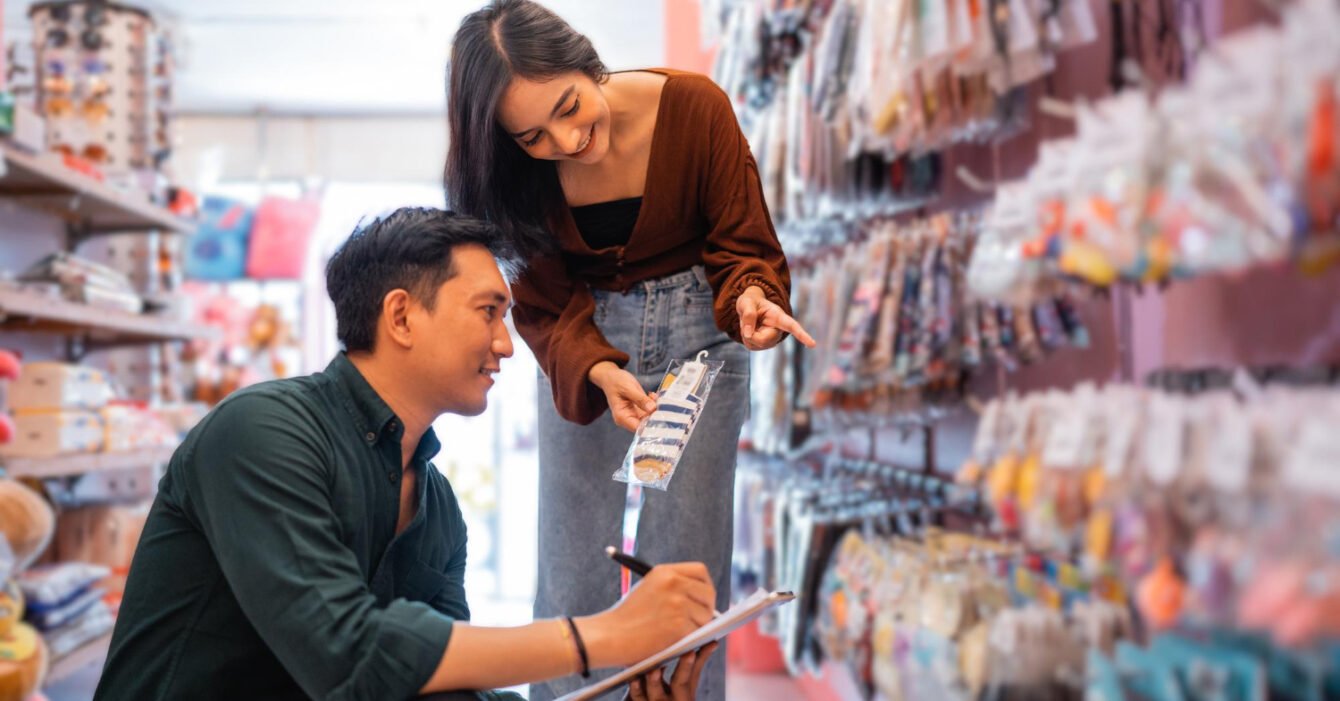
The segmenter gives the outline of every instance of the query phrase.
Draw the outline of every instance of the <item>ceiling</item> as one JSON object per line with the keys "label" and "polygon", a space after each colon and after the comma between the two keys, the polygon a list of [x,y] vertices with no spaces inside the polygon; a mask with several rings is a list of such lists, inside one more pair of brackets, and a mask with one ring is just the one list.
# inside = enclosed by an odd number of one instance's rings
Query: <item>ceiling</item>
{"label": "ceiling", "polygon": [[[485,4],[483,0],[133,0],[128,3],[150,9],[174,37],[179,48],[178,110],[195,113],[248,113],[263,110],[279,113],[332,114],[429,114],[443,111],[444,71],[450,37],[464,15]],[[589,36],[612,69],[656,65],[664,63],[663,0],[545,0],[545,4]],[[0,0],[4,7],[6,41],[27,41],[26,0]]]}

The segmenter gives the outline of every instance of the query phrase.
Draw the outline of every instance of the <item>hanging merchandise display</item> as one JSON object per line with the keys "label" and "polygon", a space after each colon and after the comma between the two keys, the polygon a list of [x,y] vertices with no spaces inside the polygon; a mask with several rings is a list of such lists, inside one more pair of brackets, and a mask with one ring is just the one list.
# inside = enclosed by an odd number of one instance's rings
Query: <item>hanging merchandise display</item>
{"label": "hanging merchandise display", "polygon": [[241,202],[219,197],[210,196],[205,198],[201,208],[201,217],[197,232],[191,238],[184,250],[185,277],[196,280],[225,281],[245,278],[248,255],[248,245],[255,219],[255,211]]}
{"label": "hanging merchandise display", "polygon": [[100,0],[34,2],[28,13],[32,22],[38,110],[46,120],[47,148],[92,163],[105,172],[120,174],[159,170],[172,149],[171,118],[173,51],[171,41],[145,10]]}
{"label": "hanging merchandise display", "polygon": [[808,411],[815,430],[851,425],[872,426],[883,422],[924,423],[960,406],[967,379],[988,368],[1010,370],[1038,360],[1060,347],[1087,347],[1089,335],[1070,298],[1064,294],[1020,304],[976,301],[968,296],[964,270],[980,225],[978,217],[941,215],[901,224],[890,220],[873,221],[849,230],[846,246],[824,248],[794,263],[793,304],[797,319],[814,334],[820,345],[802,355],[790,346],[756,363],[755,374],[770,379],[756,390],[750,437],[758,449],[773,452],[787,448],[796,410]]}
{"label": "hanging merchandise display", "polygon": [[[705,12],[723,19],[716,77],[737,105],[792,262],[794,314],[819,342],[812,351],[790,341],[754,359],[749,447],[737,477],[735,585],[797,591],[798,604],[760,622],[760,632],[776,638],[789,671],[823,677],[839,666],[867,699],[1251,700],[1340,698],[1340,545],[1336,371],[1161,371],[1145,386],[1096,383],[1126,378],[1181,333],[1154,310],[1106,302],[1094,289],[1271,266],[1320,275],[1340,259],[1340,101],[1340,6],[1328,0],[1269,3],[1270,20],[1209,43],[1206,32],[1241,23],[1203,16],[1201,2],[963,2],[708,0]],[[1073,120],[1074,135],[1011,150],[1011,163],[961,142],[1000,142],[1019,131],[1040,93],[1039,111]],[[927,426],[921,466],[875,461],[882,426]],[[1060,51],[1093,41],[1101,25],[1112,62],[1092,78],[1050,74]],[[1100,352],[1048,376],[1047,352],[1093,341]],[[943,195],[947,175],[963,180],[985,207],[937,214],[963,198]],[[952,482],[933,472],[956,449],[970,456]],[[1312,363],[1334,362],[1334,343],[1314,338],[1305,353]],[[991,183],[963,167],[993,156]],[[1070,103],[1053,99],[1056,86],[1067,94],[1114,94]],[[866,460],[847,458],[857,428]],[[970,441],[953,430],[975,415]],[[1015,182],[996,183],[1001,170],[1028,175]],[[1097,332],[1093,340],[1077,312],[1080,304]],[[1018,393],[1013,386],[1073,388]]]}
{"label": "hanging merchandise display", "polygon": [[816,634],[815,615],[821,609],[825,573],[830,557],[845,533],[854,529],[865,534],[923,538],[943,524],[977,520],[979,501],[973,493],[946,480],[885,464],[842,459],[834,454],[817,454],[795,461],[749,453],[742,456],[736,514],[734,567],[737,589],[747,592],[752,586],[781,587],[797,593],[798,605],[784,608],[762,622],[760,630],[780,638],[784,660],[793,673],[816,669],[825,654]]}
{"label": "hanging merchandise display", "polygon": [[[1340,675],[1334,640],[1340,639],[1340,619],[1333,614],[1340,595],[1333,579],[1337,561],[1335,512],[1340,495],[1333,468],[1340,460],[1334,429],[1340,419],[1340,398],[1333,369],[1319,374],[1323,387],[1259,386],[1247,372],[1221,373],[1223,389],[1206,391],[1205,373],[1166,373],[1161,382],[1180,391],[1114,386],[1004,398],[986,406],[970,462],[964,466],[960,481],[982,485],[1001,530],[1018,533],[1029,549],[1072,567],[1083,588],[1130,603],[1145,634],[1144,647],[1130,642],[1088,654],[1088,688],[1100,698],[1124,699],[1160,684],[1182,685],[1191,699],[1333,698]],[[1153,677],[1137,679],[1134,669]]]}
{"label": "hanging merchandise display", "polygon": [[[1245,373],[1238,373],[1228,389],[1189,394],[1115,386],[1005,398],[988,404],[963,480],[982,483],[1002,530],[1018,533],[1030,547],[1075,560],[1089,577],[1111,577],[1127,586],[1146,625],[1161,630],[1178,624],[1258,629],[1282,646],[1340,637],[1340,620],[1323,614],[1339,590],[1326,574],[1336,566],[1333,516],[1340,492],[1333,467],[1340,461],[1340,443],[1333,436],[1340,414],[1340,393],[1333,387],[1260,387]],[[1269,592],[1289,572],[1310,582],[1278,602]]]}
{"label": "hanging merchandise display", "polygon": [[799,603],[764,622],[763,631],[777,637],[792,673],[819,673],[825,661],[840,663],[867,692],[894,699],[1325,699],[1340,691],[1340,621],[1335,573],[1340,450],[1333,427],[1340,424],[1340,373],[1332,368],[1310,373],[1264,373],[1276,381],[1263,387],[1249,373],[1163,373],[1159,389],[1118,385],[1013,396],[986,404],[971,455],[954,484],[916,470],[822,454],[786,459],[750,454],[741,463],[734,563],[738,587],[777,586],[797,591]]}
{"label": "hanging merchandise display", "polygon": [[764,187],[775,216],[785,221],[895,213],[923,203],[935,194],[941,158],[933,152],[955,143],[1003,138],[1023,128],[1028,108],[1025,86],[1054,70],[1056,52],[1093,42],[1097,30],[1088,1],[1064,0],[1041,4],[1020,0],[953,0],[941,3],[877,0],[790,3],[782,10],[766,9],[765,2],[733,2],[717,10],[727,19],[713,76],[735,100],[760,166]]}
{"label": "hanging merchandise display", "polygon": [[[314,198],[294,199],[267,196],[257,205],[247,247],[246,270],[247,277],[260,280],[280,279],[301,280],[305,272],[310,240],[320,215],[320,202]],[[241,217],[248,220],[252,217]]]}
{"label": "hanging merchandise display", "polygon": [[1334,146],[1340,126],[1336,95],[1340,85],[1340,53],[1333,38],[1340,34],[1340,8],[1325,0],[1301,2],[1288,8],[1279,27],[1261,27],[1225,38],[1201,58],[1188,84],[1166,87],[1155,97],[1133,89],[1076,109],[1076,137],[1044,144],[1037,162],[1023,182],[1000,186],[969,270],[973,292],[988,299],[1019,300],[1047,294],[1069,280],[1103,288],[1118,281],[1154,282],[1295,260],[1305,272],[1316,273],[1340,260],[1340,159]]}

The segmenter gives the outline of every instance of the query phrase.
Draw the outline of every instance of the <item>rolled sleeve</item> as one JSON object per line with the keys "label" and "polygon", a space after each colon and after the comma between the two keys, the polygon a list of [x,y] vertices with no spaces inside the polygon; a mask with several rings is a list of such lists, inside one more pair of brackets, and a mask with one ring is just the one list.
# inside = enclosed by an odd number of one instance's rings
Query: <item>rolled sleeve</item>
{"label": "rolled sleeve", "polygon": [[630,360],[628,354],[613,347],[594,323],[595,301],[586,282],[571,278],[561,260],[546,256],[533,259],[525,274],[512,285],[515,299],[514,317],[517,330],[532,351],[551,384],[556,409],[563,418],[579,424],[590,424],[602,415],[608,407],[604,393],[587,379],[590,371],[598,362],[611,361],[623,368]]}
{"label": "rolled sleeve", "polygon": [[189,514],[207,538],[226,581],[251,625],[306,694],[317,699],[411,698],[437,669],[452,633],[453,620],[426,604],[398,599],[381,608],[363,578],[355,553],[339,538],[342,528],[331,499],[332,456],[312,438],[322,434],[309,425],[316,419],[281,397],[254,393],[220,405],[194,445],[196,469],[183,474]]}
{"label": "rolled sleeve", "polygon": [[470,621],[470,614],[464,584],[467,556],[467,542],[463,537],[443,573],[445,580],[444,586],[434,597],[430,604],[436,610],[457,621]]}
{"label": "rolled sleeve", "polygon": [[768,299],[790,314],[790,278],[788,265],[765,202],[757,164],[735,116],[729,98],[714,84],[702,90],[703,118],[708,125],[709,138],[704,142],[708,151],[704,158],[708,165],[700,196],[704,216],[709,224],[703,258],[709,281],[715,292],[715,320],[718,328],[737,341],[741,340],[736,304],[738,297],[750,286],[758,285]]}

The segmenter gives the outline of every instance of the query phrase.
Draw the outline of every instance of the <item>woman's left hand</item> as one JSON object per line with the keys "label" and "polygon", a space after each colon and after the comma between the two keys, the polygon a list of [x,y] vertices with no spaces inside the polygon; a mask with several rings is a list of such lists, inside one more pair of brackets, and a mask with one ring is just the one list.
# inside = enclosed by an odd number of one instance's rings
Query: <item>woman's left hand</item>
{"label": "woman's left hand", "polygon": [[680,657],[673,676],[668,683],[663,679],[664,675],[663,669],[659,668],[633,680],[629,685],[625,701],[693,701],[696,697],[700,676],[705,665],[720,643],[712,642],[699,650],[690,652]]}
{"label": "woman's left hand", "polygon": [[783,339],[785,333],[790,333],[806,346],[812,348],[816,346],[816,342],[800,324],[777,304],[767,299],[762,289],[757,286],[750,286],[737,299],[736,305],[740,323],[740,335],[743,344],[751,351],[760,351],[774,347]]}

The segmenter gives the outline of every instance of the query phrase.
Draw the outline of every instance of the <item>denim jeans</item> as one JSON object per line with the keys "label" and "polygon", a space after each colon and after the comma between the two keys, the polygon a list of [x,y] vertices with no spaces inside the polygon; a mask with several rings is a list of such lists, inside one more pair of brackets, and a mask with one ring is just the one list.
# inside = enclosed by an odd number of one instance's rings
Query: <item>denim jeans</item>
{"label": "denim jeans", "polygon": [[[700,266],[687,271],[643,283],[626,293],[596,291],[595,322],[610,343],[632,356],[628,368],[648,392],[656,389],[672,359],[693,359],[699,351],[708,350],[710,360],[725,361],[667,492],[647,488],[637,531],[637,556],[652,564],[698,560],[706,564],[716,586],[718,610],[725,610],[730,599],[734,477],[739,436],[748,411],[749,351],[716,328],[713,316],[713,293]],[[621,463],[634,435],[615,425],[608,414],[586,427],[563,420],[556,412],[547,378],[539,377],[539,500],[538,585],[534,610],[536,618],[591,615],[612,606],[620,597],[620,569],[603,554],[606,545],[620,546],[627,485],[610,478]],[[701,677],[698,699],[725,699],[725,647],[715,653]],[[591,681],[574,676],[531,686],[531,700],[553,699],[612,673],[593,672]]]}

